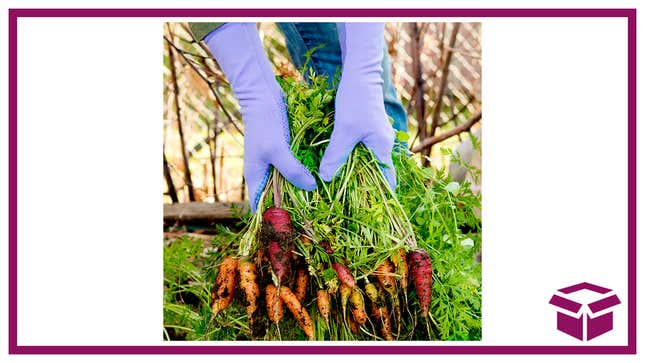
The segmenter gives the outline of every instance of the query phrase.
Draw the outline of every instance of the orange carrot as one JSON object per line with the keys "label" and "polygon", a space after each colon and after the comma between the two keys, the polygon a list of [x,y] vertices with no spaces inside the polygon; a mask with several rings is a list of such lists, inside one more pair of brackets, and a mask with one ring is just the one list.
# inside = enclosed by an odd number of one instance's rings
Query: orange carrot
{"label": "orange carrot", "polygon": [[389,316],[386,305],[381,306],[377,306],[377,304],[372,304],[372,313],[376,321],[380,328],[381,334],[384,339],[389,341],[394,340],[392,333],[392,328]]}
{"label": "orange carrot", "polygon": [[220,269],[211,293],[212,301],[212,314],[215,316],[228,307],[232,301],[236,283],[235,279],[237,267],[237,259],[229,256],[224,259],[220,267]]}
{"label": "orange carrot", "polygon": [[384,260],[382,264],[376,269],[376,276],[381,286],[392,296],[396,296],[396,290],[395,279],[393,275],[393,270],[392,263],[388,260]]}
{"label": "orange carrot", "polygon": [[397,273],[400,277],[399,282],[402,290],[406,293],[408,285],[408,266],[406,260],[406,255],[404,249],[400,249],[390,257],[391,260],[395,267]]}
{"label": "orange carrot", "polygon": [[280,289],[280,298],[291,312],[305,334],[310,340],[314,340],[314,334],[313,323],[308,313],[298,300],[291,290],[287,287],[281,286]]}
{"label": "orange carrot", "polygon": [[351,311],[355,321],[359,324],[364,324],[367,320],[367,315],[365,311],[363,296],[358,288],[354,288],[351,293],[349,298],[350,306]]}
{"label": "orange carrot", "polygon": [[350,316],[350,317],[348,320],[349,325],[350,329],[353,334],[358,334],[359,332],[359,326],[357,322]]}
{"label": "orange carrot", "polygon": [[382,295],[377,289],[373,283],[367,283],[365,286],[366,295],[367,295],[371,302],[372,312],[377,324],[380,328],[382,337],[386,340],[394,340],[392,333],[392,328],[386,304]]}
{"label": "orange carrot", "polygon": [[277,288],[272,284],[268,284],[265,289],[267,308],[269,318],[273,323],[278,324],[283,317],[283,306],[282,301],[279,296]]}
{"label": "orange carrot", "polygon": [[376,270],[376,275],[380,285],[391,297],[397,326],[400,333],[401,310],[398,297],[395,280],[393,273],[393,268],[392,264],[389,260],[385,260]]}
{"label": "orange carrot", "polygon": [[330,303],[330,298],[329,294],[326,290],[322,289],[321,289],[317,291],[317,305],[319,313],[321,314],[327,323],[329,323]]}
{"label": "orange carrot", "polygon": [[243,257],[238,262],[238,268],[240,279],[240,287],[243,294],[246,310],[250,325],[253,326],[256,320],[256,312],[258,309],[258,305],[257,301],[260,295],[260,291],[257,279],[257,269],[255,263],[247,257]]}
{"label": "orange carrot", "polygon": [[307,269],[303,267],[299,267],[296,274],[295,290],[294,292],[296,296],[301,303],[303,302],[307,292],[307,284],[309,279],[309,275]]}

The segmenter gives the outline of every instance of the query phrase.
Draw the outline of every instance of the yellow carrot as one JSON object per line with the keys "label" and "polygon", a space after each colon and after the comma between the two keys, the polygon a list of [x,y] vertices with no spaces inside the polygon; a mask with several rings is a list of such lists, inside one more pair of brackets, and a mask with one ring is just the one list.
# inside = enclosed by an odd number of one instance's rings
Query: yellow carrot
{"label": "yellow carrot", "polygon": [[366,314],[364,302],[362,294],[358,288],[354,288],[349,296],[350,308],[355,321],[359,324],[364,324],[367,320],[367,314]]}

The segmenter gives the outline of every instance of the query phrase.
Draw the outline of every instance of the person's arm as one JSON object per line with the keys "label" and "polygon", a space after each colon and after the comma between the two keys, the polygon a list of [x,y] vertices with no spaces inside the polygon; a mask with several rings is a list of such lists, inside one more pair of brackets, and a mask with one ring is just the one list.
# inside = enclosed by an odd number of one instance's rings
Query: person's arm
{"label": "person's arm", "polygon": [[244,123],[244,170],[252,212],[255,213],[259,199],[268,179],[271,164],[290,182],[297,187],[310,191],[316,188],[316,181],[309,171],[294,157],[289,147],[289,125],[283,93],[275,78],[271,66],[262,46],[255,23],[226,23],[207,35],[204,39],[230,83],[235,95],[239,102]]}
{"label": "person's arm", "polygon": [[369,149],[384,166],[382,171],[393,190],[396,185],[396,176],[391,155],[395,137],[393,128],[389,122],[384,106],[383,93],[382,68],[384,33],[384,23],[337,23],[342,55],[342,73],[336,96],[334,127],[329,144],[323,156],[320,167],[320,174],[323,180],[330,181],[336,174],[356,145],[361,142]]}
{"label": "person's arm", "polygon": [[197,41],[201,41],[209,34],[224,24],[226,24],[222,22],[189,22],[188,25],[193,35]]}

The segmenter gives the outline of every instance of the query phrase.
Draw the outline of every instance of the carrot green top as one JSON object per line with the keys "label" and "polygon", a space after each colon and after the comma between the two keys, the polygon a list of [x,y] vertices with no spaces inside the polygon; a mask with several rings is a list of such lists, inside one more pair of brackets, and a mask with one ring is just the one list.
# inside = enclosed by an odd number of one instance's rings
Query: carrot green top
{"label": "carrot green top", "polygon": [[188,24],[196,40],[200,41],[204,39],[208,34],[216,29],[225,23],[219,22],[189,22]]}

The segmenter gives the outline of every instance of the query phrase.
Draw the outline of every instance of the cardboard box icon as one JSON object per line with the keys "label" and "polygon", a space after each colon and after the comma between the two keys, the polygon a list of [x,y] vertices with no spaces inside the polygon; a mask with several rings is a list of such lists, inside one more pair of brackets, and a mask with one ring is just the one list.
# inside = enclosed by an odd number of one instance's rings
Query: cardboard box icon
{"label": "cardboard box icon", "polygon": [[615,293],[610,289],[584,282],[560,289],[553,295],[548,304],[558,307],[557,318],[557,329],[582,341],[587,341],[599,336],[613,329],[613,313],[612,308],[621,303]]}

